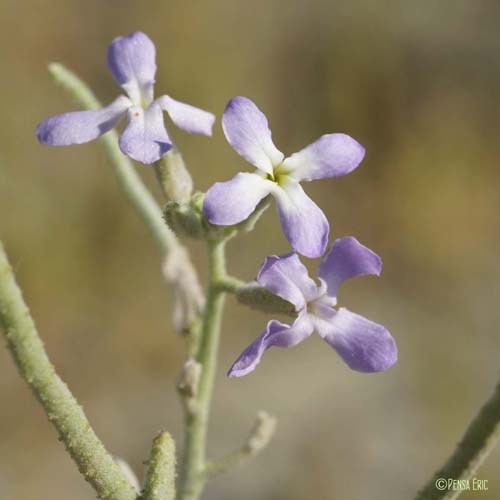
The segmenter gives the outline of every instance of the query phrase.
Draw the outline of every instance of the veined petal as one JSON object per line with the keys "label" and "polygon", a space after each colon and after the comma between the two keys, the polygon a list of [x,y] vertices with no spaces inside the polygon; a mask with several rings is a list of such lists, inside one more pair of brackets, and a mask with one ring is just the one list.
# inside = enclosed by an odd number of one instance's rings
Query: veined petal
{"label": "veined petal", "polygon": [[153,97],[153,91],[156,69],[156,64],[155,59],[156,55],[155,46],[148,36],[141,32],[135,32],[126,36],[117,38],[112,41],[108,49],[107,56],[108,66],[114,78],[121,87],[125,90],[136,105],[140,104],[144,97],[148,106],[151,102]]}
{"label": "veined petal", "polygon": [[54,116],[43,121],[37,126],[36,133],[38,139],[41,143],[56,146],[61,146],[86,143],[98,137],[114,127],[132,104],[129,99],[124,96],[120,96],[109,105],[101,109],[84,111],[69,112]]}
{"label": "veined petal", "polygon": [[319,317],[315,316],[314,326],[320,335],[329,345],[333,347],[351,369],[361,372],[377,372],[387,370],[397,361],[397,349],[395,341],[386,328],[344,308],[340,308],[338,313],[330,309],[330,313],[323,314]]}
{"label": "veined petal", "polygon": [[260,361],[263,353],[272,346],[284,348],[294,346],[301,342],[311,334],[313,330],[313,326],[308,316],[305,314],[298,317],[292,325],[283,324],[276,320],[272,320],[267,324],[266,328],[258,338],[244,350],[232,366],[228,372],[228,377],[240,377],[252,372]]}
{"label": "veined petal", "polygon": [[119,145],[122,152],[133,159],[145,164],[151,164],[158,160],[172,147],[172,143],[168,135],[164,125],[162,110],[156,103],[152,103],[145,111],[141,108],[136,106],[130,108],[128,112],[128,122],[119,139]]}
{"label": "veined petal", "polygon": [[278,213],[283,231],[292,248],[302,255],[311,258],[316,258],[322,256],[327,246],[329,230],[329,224],[323,212],[306,194],[298,182],[290,180],[274,193],[277,200]]}
{"label": "veined petal", "polygon": [[362,160],[365,154],[365,149],[356,141],[346,134],[336,133],[321,136],[318,140],[283,161],[283,166],[294,177],[299,180],[309,181],[317,179],[335,177],[341,176],[349,173],[357,167]]}
{"label": "veined petal", "polygon": [[305,307],[307,302],[315,299],[318,294],[318,288],[314,281],[309,277],[307,269],[301,262],[297,254],[293,252],[291,253],[279,256],[273,255],[266,258],[259,271],[257,278],[258,283],[295,306],[297,311],[301,310]]}
{"label": "veined petal", "polygon": [[222,118],[222,126],[226,137],[231,146],[244,158],[253,165],[271,175],[273,171],[273,166],[278,165],[283,161],[284,156],[274,145],[266,117],[250,99],[243,97],[235,97],[230,100],[225,109]]}
{"label": "veined petal", "polygon": [[259,175],[254,173],[239,173],[229,181],[216,183],[210,188],[205,195],[203,205],[203,212],[208,221],[212,224],[221,225],[231,225],[236,224],[246,219],[255,209],[258,203],[274,189],[274,183],[264,179]]}
{"label": "veined petal", "polygon": [[190,105],[177,101],[166,95],[156,99],[162,109],[167,112],[176,126],[189,133],[212,136],[212,128],[216,117],[211,113]]}
{"label": "veined petal", "polygon": [[338,286],[346,280],[357,276],[366,275],[380,275],[382,264],[380,257],[353,237],[343,237],[335,240],[331,248],[322,260],[319,266],[318,272],[318,276],[324,280],[327,286],[327,294],[331,297],[336,297],[337,290]]}

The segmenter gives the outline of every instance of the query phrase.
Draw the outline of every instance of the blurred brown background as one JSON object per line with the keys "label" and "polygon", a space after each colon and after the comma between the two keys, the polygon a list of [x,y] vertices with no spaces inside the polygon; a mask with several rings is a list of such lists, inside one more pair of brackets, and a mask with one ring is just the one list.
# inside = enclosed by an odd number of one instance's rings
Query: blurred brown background
{"label": "blurred brown background", "polygon": [[[68,148],[41,147],[33,134],[38,120],[74,108],[68,96],[53,84],[45,68],[49,61],[61,61],[89,82],[99,97],[107,103],[120,91],[106,69],[105,51],[112,38],[137,30],[145,31],[158,46],[157,91],[221,114],[227,99],[239,94],[252,98],[267,113],[277,146],[292,154],[325,132],[348,132],[368,149],[360,168],[347,177],[308,184],[304,187],[330,218],[333,236],[355,235],[385,259],[382,278],[361,278],[343,286],[341,304],[389,327],[401,351],[398,365],[386,373],[372,376],[352,373],[318,337],[291,350],[270,350],[255,373],[237,381],[223,375],[243,347],[258,334],[269,317],[246,310],[230,298],[225,320],[209,452],[216,457],[239,445],[259,408],[279,416],[278,432],[272,446],[256,461],[212,482],[206,492],[206,500],[410,499],[448,455],[480,404],[489,396],[499,375],[500,186],[500,3],[492,0],[348,1],[309,0],[203,1],[62,0],[25,2],[1,0],[0,21],[2,119],[0,125],[0,231],[51,358],[82,404],[96,430],[111,451],[125,458],[141,476],[152,437],[161,427],[173,431],[181,447],[181,413],[173,385],[183,359],[183,345],[170,329],[170,297],[160,275],[158,254],[147,232],[118,190],[98,143]],[[10,500],[90,500],[94,491],[82,480],[15,368],[5,348],[0,355],[0,498]],[[200,190],[250,167],[227,146],[218,122],[212,141],[170,129],[184,153]],[[233,273],[251,280],[264,256],[289,250],[271,209],[253,232],[231,243],[228,266]],[[489,492],[463,495],[463,499],[500,498],[500,449],[496,450],[477,476],[489,480]],[[159,198],[152,170],[141,165],[140,172]],[[200,244],[191,245],[200,268],[205,262]]]}

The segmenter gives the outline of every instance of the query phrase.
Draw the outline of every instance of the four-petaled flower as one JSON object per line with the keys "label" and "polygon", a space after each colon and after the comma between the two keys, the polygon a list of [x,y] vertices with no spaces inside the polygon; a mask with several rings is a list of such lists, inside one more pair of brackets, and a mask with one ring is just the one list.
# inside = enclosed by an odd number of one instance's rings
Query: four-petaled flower
{"label": "four-petaled flower", "polygon": [[287,158],[274,145],[266,117],[251,100],[243,97],[235,97],[228,104],[223,114],[222,125],[226,138],[235,151],[258,169],[253,173],[239,173],[232,179],[226,182],[214,184],[207,192],[204,200],[203,211],[209,222],[216,225],[233,225],[245,220],[254,210],[259,201],[271,193],[276,199],[279,218],[285,235],[294,250],[307,257],[314,258],[322,256],[327,246],[329,229],[328,221],[322,211],[303,191],[300,182],[345,175],[355,169],[363,159],[365,150],[359,143],[347,135],[338,133],[323,135],[315,142],[298,152]]}
{"label": "four-petaled flower", "polygon": [[300,261],[296,253],[267,257],[260,269],[257,279],[258,283],[296,306],[298,317],[291,326],[275,320],[270,321],[261,335],[245,349],[228,372],[229,377],[237,377],[245,375],[254,370],[266,350],[271,347],[291,347],[301,342],[315,330],[330,346],[334,348],[351,369],[362,372],[376,372],[386,370],[397,361],[397,349],[394,339],[384,327],[343,308],[335,311],[337,289],[341,283],[350,278],[367,274],[380,275],[382,263],[376,254],[352,237],[336,239],[331,248],[318,267],[319,286],[309,277],[306,268]]}
{"label": "four-petaled flower", "polygon": [[172,146],[172,142],[165,128],[162,111],[166,111],[176,126],[188,132],[196,134],[211,135],[215,118],[213,114],[175,100],[165,95],[153,101],[153,91],[156,68],[154,43],[143,33],[137,31],[127,36],[116,38],[109,46],[107,56],[108,66],[114,78],[129,97],[120,96],[107,106],[97,110],[64,113],[47,119],[40,123],[37,128],[37,137],[41,143],[58,146],[84,143],[95,139],[115,126],[126,113],[129,119],[119,139],[119,146],[123,153],[136,160],[145,164],[150,164],[160,159]]}

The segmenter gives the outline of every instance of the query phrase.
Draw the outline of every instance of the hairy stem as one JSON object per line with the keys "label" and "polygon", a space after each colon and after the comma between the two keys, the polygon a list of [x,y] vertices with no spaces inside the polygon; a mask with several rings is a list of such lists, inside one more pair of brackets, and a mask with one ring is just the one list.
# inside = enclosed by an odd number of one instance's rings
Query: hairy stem
{"label": "hairy stem", "polygon": [[163,431],[154,439],[147,471],[144,489],[140,500],[175,500],[175,468],[176,464],[175,445],[174,440],[168,432]]}
{"label": "hairy stem", "polygon": [[460,491],[456,491],[446,488],[442,491],[436,487],[438,479],[469,480],[474,476],[480,466],[493,449],[500,436],[500,382],[490,399],[485,403],[468,427],[456,449],[442,468],[437,471],[432,478],[418,494],[415,500],[437,500],[441,499],[452,500],[460,496]]}
{"label": "hairy stem", "polygon": [[235,467],[245,463],[259,454],[269,443],[274,433],[276,425],[276,419],[265,412],[261,411],[257,415],[255,423],[245,443],[237,450],[219,459],[208,462],[205,468],[205,475],[209,478],[225,472]]}
{"label": "hairy stem", "polygon": [[207,244],[209,268],[209,279],[207,299],[204,315],[200,341],[196,359],[201,366],[201,373],[192,410],[186,413],[185,446],[181,485],[181,500],[197,500],[200,496],[206,480],[205,474],[207,433],[210,407],[216,370],[222,313],[225,297],[224,289],[219,285],[225,278],[225,259],[224,254],[225,242],[220,240],[208,240]]}
{"label": "hairy stem", "polygon": [[82,409],[65,384],[57,374],[47,355],[16,281],[1,242],[0,243],[0,323],[5,332],[8,346],[21,375],[28,384],[43,407],[47,415],[85,479],[93,486],[99,498],[106,500],[133,500],[137,498],[137,494],[133,487],[125,480],[113,458],[106,450],[92,429]]}
{"label": "hairy stem", "polygon": [[[167,280],[174,288],[174,295],[177,299],[174,309],[174,316],[177,312],[177,330],[179,323],[186,323],[186,329],[193,320],[192,316],[200,311],[203,300],[197,274],[188,253],[178,240],[175,234],[165,223],[161,209],[145,186],[130,160],[120,150],[118,144],[118,135],[114,129],[100,136],[101,143],[114,170],[119,186],[126,197],[145,224],[153,237],[164,259],[169,261],[168,267],[169,272],[164,274]],[[50,72],[57,83],[68,92],[83,109],[89,110],[101,107],[100,103],[86,84],[77,76],[62,65],[57,63],[53,63],[48,66]],[[184,318],[184,311],[188,311],[188,318]]]}
{"label": "hairy stem", "polygon": [[[112,165],[121,189],[144,222],[149,229],[162,253],[166,253],[175,246],[179,244],[176,237],[163,221],[161,210],[149,192],[136,172],[131,162],[120,150],[118,144],[118,134],[112,130],[101,136],[100,140]],[[50,63],[49,70],[54,79],[83,109],[88,110],[100,108],[101,104],[87,85],[75,74],[59,63]]]}

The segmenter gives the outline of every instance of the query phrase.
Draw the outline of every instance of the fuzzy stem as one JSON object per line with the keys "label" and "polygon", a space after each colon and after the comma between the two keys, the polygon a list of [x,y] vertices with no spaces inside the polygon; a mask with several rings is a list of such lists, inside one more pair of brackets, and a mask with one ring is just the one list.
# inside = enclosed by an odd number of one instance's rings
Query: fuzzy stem
{"label": "fuzzy stem", "polygon": [[243,464],[258,455],[269,443],[274,433],[276,425],[276,418],[261,410],[257,415],[255,423],[245,443],[237,450],[219,459],[208,462],[205,468],[205,473],[208,478],[211,478]]}
{"label": "fuzzy stem", "polygon": [[[118,144],[118,135],[114,129],[100,136],[100,140],[109,159],[121,190],[150,231],[164,259],[174,255],[175,259],[170,259],[169,272],[165,274],[166,279],[174,288],[174,293],[177,299],[174,311],[180,311],[182,317],[176,322],[190,324],[193,318],[183,318],[183,310],[198,312],[203,299],[200,295],[200,287],[197,274],[187,252],[174,233],[165,223],[161,209],[145,186],[130,160],[120,150]],[[70,94],[73,99],[85,110],[95,109],[102,106],[89,88],[79,77],[59,63],[50,63],[49,70],[55,81]]]}
{"label": "fuzzy stem", "polygon": [[443,499],[452,500],[460,496],[460,491],[454,491],[447,488],[440,490],[435,486],[438,479],[469,480],[474,476],[480,466],[493,449],[500,436],[500,382],[490,399],[486,402],[469,425],[459,444],[444,466],[436,472],[432,478],[418,494],[415,500],[438,500]]}
{"label": "fuzzy stem", "polygon": [[[136,172],[131,162],[120,150],[118,144],[118,135],[115,130],[110,130],[99,138],[112,165],[121,189],[151,232],[163,255],[179,244],[176,237],[163,221],[161,210],[149,192]],[[54,79],[83,109],[88,110],[100,108],[101,104],[86,84],[75,74],[59,63],[50,63],[49,70]]]}
{"label": "fuzzy stem", "polygon": [[47,415],[85,479],[93,486],[101,500],[133,500],[137,498],[137,494],[133,487],[124,479],[118,466],[113,458],[106,450],[92,429],[82,409],[65,384],[58,376],[45,351],[43,345],[15,279],[3,247],[0,241],[0,323],[5,331],[7,343],[20,374],[28,384],[43,407]]}
{"label": "fuzzy stem", "polygon": [[222,313],[225,297],[224,289],[219,285],[225,278],[225,258],[224,253],[225,241],[219,240],[207,240],[209,272],[208,291],[199,348],[197,353],[196,360],[201,366],[201,374],[193,410],[186,413],[185,446],[181,486],[181,500],[197,500],[200,496],[206,480],[205,474],[207,433],[210,407],[216,370]]}
{"label": "fuzzy stem", "polygon": [[175,500],[175,471],[176,461],[174,440],[168,432],[163,431],[154,439],[146,477],[144,489],[140,500]]}

